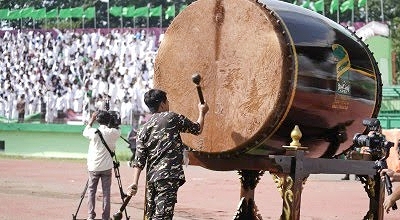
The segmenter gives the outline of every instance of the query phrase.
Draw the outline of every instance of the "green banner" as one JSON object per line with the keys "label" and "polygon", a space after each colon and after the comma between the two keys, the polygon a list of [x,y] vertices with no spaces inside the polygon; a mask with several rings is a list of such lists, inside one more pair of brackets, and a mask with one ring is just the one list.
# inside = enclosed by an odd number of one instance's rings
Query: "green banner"
{"label": "green banner", "polygon": [[122,15],[122,7],[114,6],[115,7],[110,7],[109,12],[110,14],[114,16],[119,17]]}
{"label": "green banner", "polygon": [[39,9],[34,10],[34,12],[33,12],[31,17],[36,20],[45,19],[46,17],[46,9],[44,8]]}
{"label": "green banner", "polygon": [[340,11],[343,12],[344,12],[348,10],[353,10],[354,8],[354,0],[347,0],[343,2],[340,7]]}
{"label": "green banner", "polygon": [[162,14],[162,7],[161,5],[159,6],[154,8],[150,8],[149,17],[160,17]]}
{"label": "green banner", "polygon": [[319,12],[323,12],[324,10],[324,0],[318,0],[320,1],[312,2],[311,1],[310,8],[311,9],[314,11]]}
{"label": "green banner", "polygon": [[70,12],[71,18],[82,18],[83,16],[83,7],[76,7],[74,8],[70,8]]}
{"label": "green banner", "polygon": [[330,6],[330,14],[332,14],[336,11],[338,10],[338,6],[339,4],[338,0],[332,0]]}
{"label": "green banner", "polygon": [[56,8],[54,9],[53,9],[47,12],[46,14],[46,18],[57,18],[58,16],[58,9]]}
{"label": "green banner", "polygon": [[30,18],[34,9],[33,7],[28,7],[30,8],[24,8],[20,10],[20,18]]}
{"label": "green banner", "polygon": [[148,17],[148,7],[138,7],[140,8],[136,8],[134,12],[133,17]]}
{"label": "green banner", "polygon": [[8,14],[9,10],[7,9],[0,9],[0,19],[3,20],[8,18]]}
{"label": "green banner", "polygon": [[[12,10],[4,9],[0,9],[0,19],[11,20],[25,18],[31,18],[36,20],[48,18],[56,18],[58,17],[62,19],[71,18],[82,18],[82,17],[90,19],[95,17],[96,12],[94,7],[89,7],[85,9],[83,7],[67,8],[57,9],[59,8],[52,9],[48,11],[44,8],[36,9],[32,7],[27,8]],[[149,8],[146,6],[137,8],[133,6],[128,7],[114,6],[109,9],[109,13],[114,16],[133,17],[162,17],[162,5],[158,6],[153,8]],[[175,4],[167,8],[165,12],[165,19],[169,19],[176,16],[176,9]],[[186,4],[180,6],[179,12],[183,11],[187,6]],[[320,0],[316,2],[323,1],[324,0]],[[366,1],[364,0],[358,0],[361,1]],[[310,0],[305,0],[308,2]]]}
{"label": "green banner", "polygon": [[134,17],[135,6],[130,6],[132,7],[123,7],[122,10],[122,16],[125,17]]}
{"label": "green banner", "polygon": [[91,19],[95,17],[95,7],[91,7],[87,8],[84,12],[83,16],[85,17],[83,18]]}
{"label": "green banner", "polygon": [[60,9],[59,14],[59,18],[65,19],[66,18],[70,18],[71,16],[70,10],[69,8],[67,9]]}
{"label": "green banner", "polygon": [[20,10],[11,10],[13,11],[9,11],[7,16],[8,18],[8,20],[13,20],[22,18],[20,16]]}
{"label": "green banner", "polygon": [[367,1],[368,0],[358,0],[358,7],[364,7],[366,5]]}
{"label": "green banner", "polygon": [[304,8],[309,8],[310,6],[310,0],[307,0],[303,1],[303,2],[300,6]]}
{"label": "green banner", "polygon": [[165,14],[165,19],[167,19],[175,17],[175,5],[171,5],[173,6],[170,6],[166,9]]}

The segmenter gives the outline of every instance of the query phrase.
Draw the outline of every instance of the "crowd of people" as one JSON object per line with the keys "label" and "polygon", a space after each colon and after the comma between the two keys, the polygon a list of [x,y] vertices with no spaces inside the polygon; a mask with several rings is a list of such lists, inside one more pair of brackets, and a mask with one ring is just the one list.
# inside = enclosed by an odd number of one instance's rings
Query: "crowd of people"
{"label": "crowd of people", "polygon": [[111,110],[120,112],[122,124],[131,124],[149,111],[143,102],[143,93],[153,86],[153,65],[159,43],[159,36],[143,29],[139,31],[112,29],[108,32],[104,33],[99,30],[89,29],[78,32],[73,30],[25,31],[5,31],[0,39],[0,117],[12,121],[24,122],[25,116],[40,113],[42,123],[64,123],[68,117],[86,122],[89,120],[91,113],[104,107],[104,99],[109,100]]}

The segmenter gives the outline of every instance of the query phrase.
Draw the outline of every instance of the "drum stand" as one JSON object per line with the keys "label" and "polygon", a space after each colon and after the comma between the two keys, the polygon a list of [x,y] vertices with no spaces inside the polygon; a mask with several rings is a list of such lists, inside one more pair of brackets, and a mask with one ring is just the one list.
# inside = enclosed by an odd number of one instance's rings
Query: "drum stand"
{"label": "drum stand", "polygon": [[[264,163],[272,176],[282,197],[283,202],[282,213],[280,217],[281,220],[300,220],[300,207],[302,190],[310,174],[342,174],[346,173],[355,174],[359,177],[370,200],[369,209],[363,219],[374,220],[383,220],[384,213],[383,208],[378,204],[382,204],[385,193],[381,178],[377,170],[376,161],[334,159],[320,158],[308,158],[304,157],[306,148],[302,147],[298,141],[297,137],[292,137],[295,144],[290,146],[284,146],[287,150],[287,155],[270,155],[272,165],[265,162],[254,163],[258,165]],[[238,173],[241,175],[241,198],[238,209],[234,216],[234,220],[262,220],[254,201],[254,190],[260,178],[264,171],[256,170],[242,170]],[[379,158],[372,158],[373,160]]]}
{"label": "drum stand", "polygon": [[[123,191],[122,184],[120,176],[119,168],[120,164],[115,155],[115,160],[113,160],[115,177],[117,180],[118,185],[122,202],[124,203],[124,201],[127,196]],[[88,186],[88,184],[89,180],[87,180],[86,184],[82,193],[80,201],[76,211],[75,214],[72,214],[72,220],[81,220],[77,218],[78,213],[82,203],[83,199],[85,196]],[[126,209],[124,209],[126,220],[129,220],[130,218],[127,213]],[[81,219],[83,220],[85,219]]]}
{"label": "drum stand", "polygon": [[300,219],[300,209],[302,189],[303,189],[310,174],[319,174],[323,173],[328,174],[344,174],[344,172],[355,174],[359,177],[370,200],[369,210],[363,219],[376,220],[383,220],[383,209],[378,206],[383,203],[384,191],[384,184],[381,184],[381,178],[375,166],[375,161],[362,161],[337,159],[315,158],[304,158],[304,150],[295,150],[291,156],[279,156],[275,155],[270,157],[283,168],[281,172],[269,172],[271,173],[283,200],[282,213],[280,219],[291,220],[296,220]]}
{"label": "drum stand", "polygon": [[226,171],[239,170],[241,183],[240,200],[238,208],[233,217],[234,220],[262,220],[262,216],[257,211],[262,208],[256,206],[254,198],[255,187],[266,170],[271,174],[273,179],[282,198],[282,210],[280,220],[300,220],[300,210],[302,190],[310,174],[354,174],[358,176],[369,198],[369,209],[363,219],[367,220],[383,220],[384,212],[382,204],[385,194],[384,190],[385,186],[382,181],[378,169],[377,162],[384,160],[381,154],[371,153],[371,157],[367,160],[352,160],[332,158],[311,158],[305,157],[305,152],[309,149],[306,147],[302,147],[299,141],[302,135],[299,128],[295,125],[295,129],[291,132],[292,141],[289,146],[282,146],[285,150],[286,154],[272,155],[262,155],[242,154],[230,157],[213,157],[192,151],[189,152],[189,157],[192,165],[202,166],[208,169],[220,171]]}

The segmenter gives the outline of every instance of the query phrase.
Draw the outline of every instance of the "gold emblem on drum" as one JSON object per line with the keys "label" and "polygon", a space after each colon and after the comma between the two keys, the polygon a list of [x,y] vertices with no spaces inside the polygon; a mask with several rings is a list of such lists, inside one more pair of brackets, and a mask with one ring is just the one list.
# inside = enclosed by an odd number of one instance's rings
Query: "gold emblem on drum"
{"label": "gold emblem on drum", "polygon": [[337,109],[347,110],[349,105],[349,98],[351,94],[350,72],[349,71],[351,67],[350,59],[348,54],[345,48],[338,44],[333,44],[332,47],[333,54],[338,61],[336,65],[337,82],[336,85],[336,92],[332,106],[332,108]]}

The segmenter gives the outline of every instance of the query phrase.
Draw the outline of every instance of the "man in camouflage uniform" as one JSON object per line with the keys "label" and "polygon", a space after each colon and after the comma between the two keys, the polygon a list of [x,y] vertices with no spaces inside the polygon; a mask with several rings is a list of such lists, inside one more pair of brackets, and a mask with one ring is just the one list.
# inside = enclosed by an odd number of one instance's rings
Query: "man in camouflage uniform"
{"label": "man in camouflage uniform", "polygon": [[130,185],[128,190],[130,195],[135,195],[137,191],[138,182],[140,174],[147,162],[147,170],[146,175],[147,185],[146,198],[147,196],[146,213],[147,218],[153,220],[168,220],[173,218],[175,204],[177,201],[177,192],[179,187],[185,182],[185,178],[183,168],[183,152],[185,147],[181,139],[180,133],[183,132],[199,135],[202,131],[204,124],[204,118],[209,108],[207,104],[198,104],[199,114],[197,122],[193,122],[184,116],[173,112],[169,112],[169,102],[164,91],[156,89],[152,89],[144,94],[144,101],[153,114],[149,120],[143,126],[138,133],[135,159],[132,165],[134,169],[134,173],[133,184]]}

